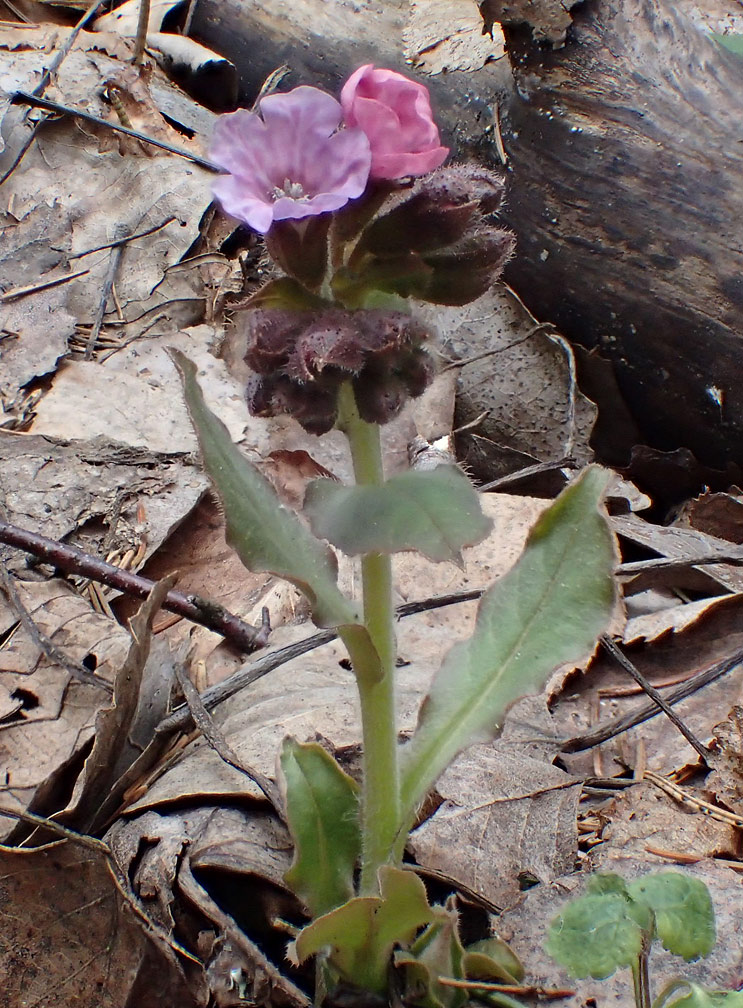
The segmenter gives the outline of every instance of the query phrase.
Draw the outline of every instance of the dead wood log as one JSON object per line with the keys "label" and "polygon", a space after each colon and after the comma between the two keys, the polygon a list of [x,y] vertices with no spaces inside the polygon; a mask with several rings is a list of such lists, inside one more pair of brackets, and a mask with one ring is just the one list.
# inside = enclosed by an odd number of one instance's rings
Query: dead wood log
{"label": "dead wood log", "polygon": [[[621,391],[647,442],[665,451],[687,446],[708,466],[743,460],[743,62],[721,48],[697,25],[694,0],[588,0],[573,9],[565,46],[556,50],[535,42],[529,27],[504,24],[514,79],[504,60],[477,70],[426,77],[445,139],[457,154],[499,162],[493,137],[493,109],[498,105],[510,177],[507,219],[518,235],[518,250],[507,277],[537,318],[555,322],[568,338],[596,350],[612,362]],[[199,38],[234,61],[242,74],[242,103],[253,101],[265,77],[282,62],[293,68],[287,84],[314,83],[334,91],[349,72],[366,61],[410,72],[404,63],[402,37],[409,6],[402,0],[370,5],[331,0],[295,0],[290,6],[274,0],[201,0],[194,28]],[[488,0],[489,7],[515,9],[503,0]]]}
{"label": "dead wood log", "polygon": [[692,0],[589,0],[575,9],[565,48],[554,51],[535,45],[527,26],[504,26],[517,87],[501,117],[511,170],[508,217],[520,240],[510,279],[534,313],[557,323],[567,336],[611,359],[624,396],[649,443],[661,449],[691,448],[699,459],[716,466],[743,461],[743,62],[722,48],[699,27]]}

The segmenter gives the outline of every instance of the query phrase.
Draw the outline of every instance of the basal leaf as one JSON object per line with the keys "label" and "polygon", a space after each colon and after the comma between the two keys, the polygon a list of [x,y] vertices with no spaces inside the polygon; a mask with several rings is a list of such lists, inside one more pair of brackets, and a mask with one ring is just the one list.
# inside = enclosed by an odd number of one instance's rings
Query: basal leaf
{"label": "basal leaf", "polygon": [[430,471],[409,471],[388,480],[381,486],[363,486],[347,487],[328,479],[315,480],[308,486],[304,507],[315,535],[328,541],[348,555],[357,555],[370,552],[391,553],[414,549],[433,561],[461,561],[460,549],[484,540],[493,524],[482,512],[478,495],[467,477],[455,466],[442,466]]}
{"label": "basal leaf", "polygon": [[301,963],[311,956],[322,952],[343,979],[361,989],[380,994],[386,993],[388,964],[395,945],[408,945],[419,929],[432,920],[433,911],[428,902],[423,884],[412,872],[386,866],[379,870],[381,896],[357,897],[315,920],[302,930],[294,942],[289,945],[288,953],[293,962]]}
{"label": "basal leaf", "polygon": [[[659,1008],[743,1008],[743,992],[735,991],[710,990],[690,981],[676,980],[671,982],[653,1004]],[[681,997],[672,997],[680,991],[686,991]]]}
{"label": "basal leaf", "polygon": [[355,623],[359,620],[351,603],[339,591],[336,581],[335,559],[330,550],[302,525],[296,515],[282,504],[271,485],[234,445],[225,426],[206,405],[196,378],[196,366],[179,351],[172,349],[171,355],[181,373],[187,405],[199,442],[205,467],[221,498],[226,518],[227,540],[248,569],[258,572],[270,572],[295,584],[310,600],[315,621],[324,627]]}
{"label": "basal leaf", "polygon": [[465,950],[464,966],[465,974],[468,979],[498,982],[506,984],[517,985],[523,981],[525,973],[523,965],[508,944],[498,937],[490,937],[467,946]]}
{"label": "basal leaf", "polygon": [[447,901],[446,905],[432,907],[433,919],[408,950],[398,953],[395,957],[395,964],[405,973],[406,1001],[420,1008],[460,1008],[467,1000],[467,995],[463,990],[441,984],[438,978],[445,977],[461,980],[465,979],[463,964],[465,954],[460,940],[458,927],[459,919],[453,895]]}
{"label": "basal leaf", "polygon": [[620,967],[634,965],[642,949],[643,931],[628,913],[629,902],[624,896],[613,894],[585,896],[574,900],[551,922],[545,947],[548,954],[563,966],[576,978],[592,977],[599,980],[609,977]]}
{"label": "basal leaf", "polygon": [[629,884],[628,891],[633,900],[648,905],[654,914],[657,935],[664,947],[673,954],[680,956],[689,961],[708,955],[714,947],[716,936],[714,908],[706,885],[697,878],[678,872],[669,871],[648,874]]}
{"label": "basal leaf", "polygon": [[448,653],[421,708],[417,730],[402,752],[402,807],[409,816],[445,768],[462,748],[492,738],[507,707],[519,697],[539,689],[556,666],[569,661],[578,661],[592,652],[598,635],[606,628],[615,606],[613,571],[616,556],[614,540],[599,506],[607,475],[593,466],[565,490],[533,527],[522,555],[513,568],[485,593],[480,604],[475,629],[471,639],[455,645]]}
{"label": "basal leaf", "polygon": [[334,759],[317,743],[302,744],[292,737],[283,741],[280,759],[284,787],[288,823],[294,844],[294,860],[285,877],[287,883],[306,905],[313,917],[326,913],[350,899],[354,893],[354,868],[360,853],[361,842],[358,818],[358,786],[353,779],[343,772]]}

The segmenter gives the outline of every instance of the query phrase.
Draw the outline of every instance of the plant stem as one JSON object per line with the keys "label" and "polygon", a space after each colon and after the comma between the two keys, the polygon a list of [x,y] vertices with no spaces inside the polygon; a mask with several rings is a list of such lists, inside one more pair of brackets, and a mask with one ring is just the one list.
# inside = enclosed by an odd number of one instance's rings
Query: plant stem
{"label": "plant stem", "polygon": [[[369,666],[368,655],[363,654],[364,642],[357,639],[344,639],[356,672],[361,708],[363,743],[363,774],[361,815],[362,843],[361,895],[372,895],[378,892],[377,870],[392,859],[399,826],[399,778],[395,699],[396,644],[394,626],[391,560],[387,554],[371,553],[361,558],[364,622],[381,664],[381,677],[362,674],[362,669]],[[341,389],[339,426],[348,439],[357,485],[381,485],[384,479],[379,426],[364,422],[359,416],[350,382]]]}
{"label": "plant stem", "polygon": [[632,966],[633,979],[635,1000],[637,1008],[651,1008],[651,1002],[649,976],[649,947],[650,943],[647,937],[643,937],[643,949],[638,958],[637,963]]}

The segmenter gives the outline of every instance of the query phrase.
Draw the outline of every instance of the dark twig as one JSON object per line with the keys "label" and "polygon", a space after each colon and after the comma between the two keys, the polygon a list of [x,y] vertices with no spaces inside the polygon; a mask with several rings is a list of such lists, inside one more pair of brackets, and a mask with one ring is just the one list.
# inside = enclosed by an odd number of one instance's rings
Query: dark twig
{"label": "dark twig", "polygon": [[538,463],[505,475],[477,488],[478,492],[487,492],[500,489],[505,486],[518,482],[525,478],[549,472],[565,469],[577,469],[577,461],[569,456],[557,461]]}
{"label": "dark twig", "polygon": [[84,257],[88,255],[109,249],[115,248],[121,245],[130,244],[137,240],[151,235],[171,224],[177,219],[173,216],[170,216],[159,224],[140,232],[129,235],[105,244],[76,253],[68,255],[67,258],[70,261]]}
{"label": "dark twig", "polygon": [[[105,860],[117,890],[147,930],[175,951],[201,967],[201,962],[171,937],[163,928],[150,918],[139,899],[133,890],[127,874],[118,863],[110,847],[103,841],[94,837],[76,832],[51,819],[45,818],[29,812],[0,807],[0,816],[5,817],[47,830],[62,839],[76,844],[102,856]],[[26,846],[4,847],[5,851],[28,851]]]}
{"label": "dark twig", "polygon": [[42,95],[51,80],[74,45],[80,32],[108,0],[96,0],[91,5],[82,15],[71,31],[70,35],[63,45],[57,50],[48,68],[45,68],[39,81],[32,93],[35,97]]}
{"label": "dark twig", "polygon": [[[212,710],[223,702],[280,666],[336,639],[338,635],[335,630],[323,630],[302,640],[286,646],[263,656],[223,681],[207,689],[200,695],[206,709]],[[478,599],[482,594],[481,589],[441,596],[402,605],[396,609],[396,615],[400,618],[454,604]],[[178,708],[157,726],[157,732],[170,732],[187,729],[192,725],[191,715],[186,706]]]}
{"label": "dark twig", "polygon": [[281,797],[278,787],[270,779],[260,772],[244,764],[229,745],[209,714],[198,691],[180,663],[176,663],[175,668],[176,677],[181,688],[193,722],[205,738],[211,747],[224,762],[253,781],[273,807],[279,817],[286,823]]}
{"label": "dark twig", "polygon": [[138,131],[117,125],[90,113],[39,97],[25,91],[16,91],[11,99],[15,103],[23,103],[49,111],[71,116],[100,127],[129,136],[178,156],[182,157],[212,172],[220,173],[219,167],[207,160],[175,146],[162,141],[151,138]]}
{"label": "dark twig", "polygon": [[[28,531],[0,519],[0,542],[13,546],[33,555],[66,573],[86,577],[137,598],[145,599],[155,586],[153,581],[102,561],[76,548]],[[266,620],[260,629],[251,626],[219,604],[192,594],[187,595],[171,589],[163,603],[162,607],[220,634],[242,651],[250,653],[264,646],[269,638]]]}
{"label": "dark twig", "polygon": [[[608,721],[588,733],[565,740],[560,747],[561,752],[570,753],[581,752],[601,744],[634,727],[651,719],[661,713],[658,705],[653,701],[642,706],[626,715]],[[743,649],[740,649],[691,677],[679,687],[662,695],[666,704],[673,705],[692,695],[700,689],[718,679],[743,662]]]}
{"label": "dark twig", "polygon": [[89,361],[92,356],[102,325],[109,299],[112,293],[119,265],[123,251],[123,244],[131,232],[127,224],[120,223],[115,226],[113,245],[111,249],[108,268],[101,292],[95,318],[86,342],[84,353],[84,360]]}
{"label": "dark twig", "polygon": [[109,694],[113,693],[113,686],[98,674],[85,668],[82,664],[75,662],[51,641],[47,635],[42,632],[25,606],[16,587],[12,576],[2,563],[0,566],[0,589],[5,595],[12,609],[33,642],[50,661],[62,667],[76,680],[104,689]]}
{"label": "dark twig", "polygon": [[[95,0],[89,8],[85,11],[72,29],[68,39],[57,51],[48,68],[44,69],[40,79],[31,95],[37,99],[41,96],[73,46],[80,32],[108,0]],[[35,123],[29,135],[7,170],[0,178],[0,186],[4,183],[16,169],[33,143],[41,126],[49,116],[45,116],[40,122]],[[24,123],[28,117],[28,111],[24,116]]]}
{"label": "dark twig", "polygon": [[710,755],[707,747],[703,745],[683,722],[657,689],[651,684],[607,634],[601,634],[600,642],[603,647],[639,685],[643,690],[663,712],[704,761],[706,763]]}
{"label": "dark twig", "polygon": [[0,303],[5,303],[59,285],[88,274],[89,270],[86,269],[73,273],[66,274],[52,279],[18,288],[13,288],[0,294]]}

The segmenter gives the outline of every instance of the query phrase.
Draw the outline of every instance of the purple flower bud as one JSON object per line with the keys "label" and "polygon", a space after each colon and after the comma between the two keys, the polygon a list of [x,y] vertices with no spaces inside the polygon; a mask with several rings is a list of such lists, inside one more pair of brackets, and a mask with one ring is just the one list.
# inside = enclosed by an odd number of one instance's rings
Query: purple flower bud
{"label": "purple flower bud", "polygon": [[246,362],[257,373],[247,386],[248,402],[251,413],[262,416],[291,414],[307,431],[321,434],[333,426],[337,413],[337,396],[342,382],[352,380],[360,414],[369,422],[385,423],[398,413],[408,398],[420,395],[434,377],[433,360],[422,346],[428,336],[427,329],[405,313],[377,310],[348,311],[332,308],[320,312],[265,308],[257,308],[243,312],[239,320],[246,328]]}

